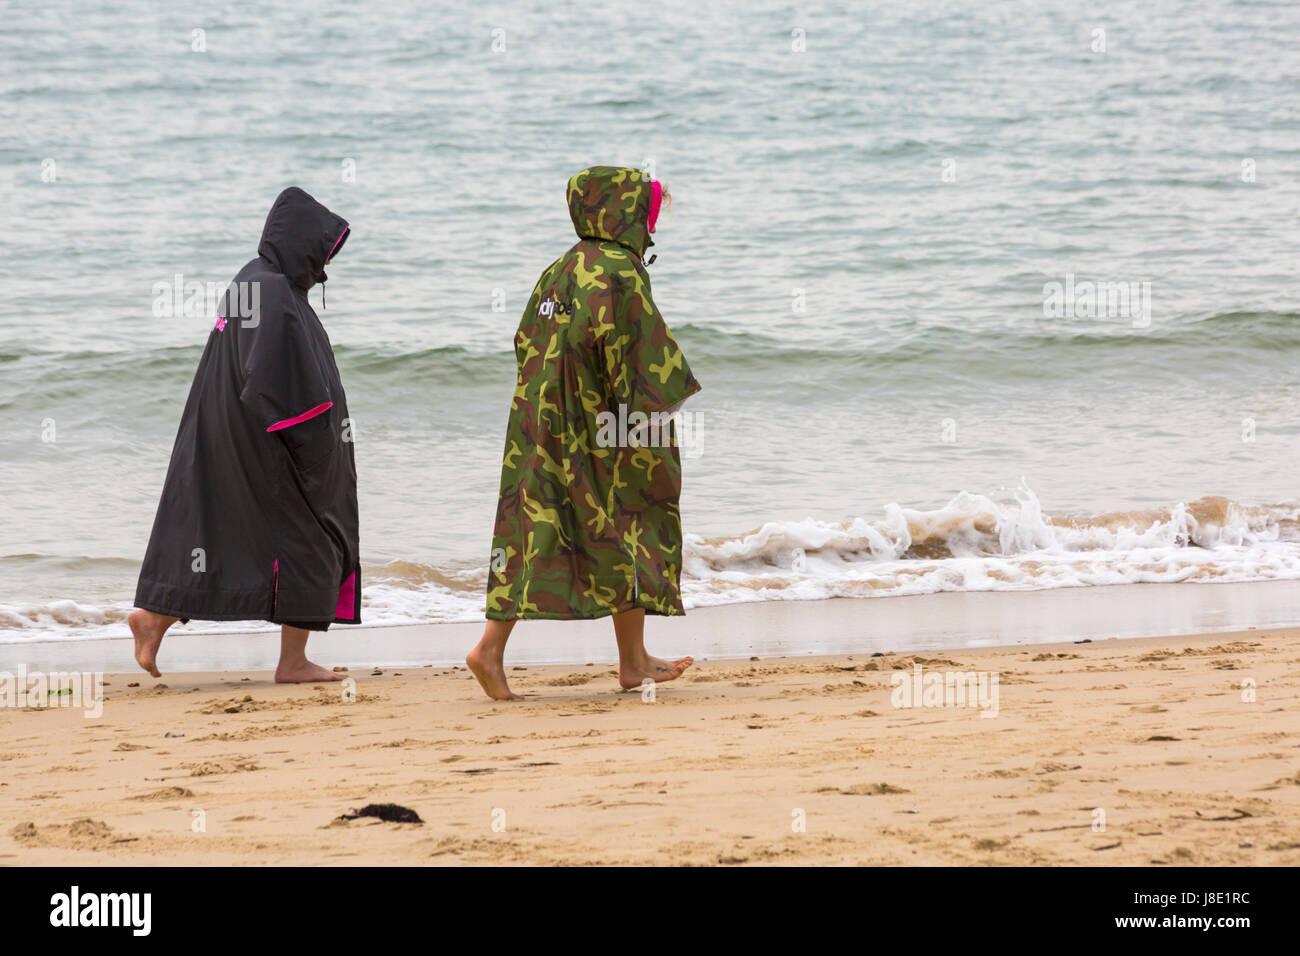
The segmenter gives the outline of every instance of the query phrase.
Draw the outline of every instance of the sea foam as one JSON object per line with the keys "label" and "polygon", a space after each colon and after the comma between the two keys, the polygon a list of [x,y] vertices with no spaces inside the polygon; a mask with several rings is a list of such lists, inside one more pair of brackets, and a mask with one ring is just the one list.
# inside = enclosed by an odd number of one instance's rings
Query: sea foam
{"label": "sea foam", "polygon": [[[839,523],[811,518],[767,522],[745,533],[715,538],[686,533],[681,588],[688,608],[758,601],[880,597],[955,591],[1026,590],[1138,583],[1235,582],[1300,579],[1300,503],[1244,504],[1213,495],[1163,508],[1076,516],[1047,514],[1033,491],[1023,482],[1004,500],[962,491],[939,509],[923,510],[888,503],[875,518],[857,517]],[[438,567],[413,561],[396,561],[364,569],[363,620],[372,626],[482,620],[487,566]],[[129,601],[98,605],[66,599],[39,604],[0,603],[0,642],[124,637]],[[194,622],[185,633],[273,630],[263,622]]]}

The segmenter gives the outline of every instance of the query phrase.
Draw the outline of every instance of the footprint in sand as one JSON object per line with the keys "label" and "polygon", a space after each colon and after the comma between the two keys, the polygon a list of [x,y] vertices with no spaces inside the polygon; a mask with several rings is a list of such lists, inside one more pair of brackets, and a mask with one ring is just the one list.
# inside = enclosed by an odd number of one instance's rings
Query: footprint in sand
{"label": "footprint in sand", "polygon": [[133,795],[126,799],[141,801],[164,801],[181,799],[194,797],[194,793],[187,788],[176,786],[170,786],[146,793]]}
{"label": "footprint in sand", "polygon": [[182,764],[183,768],[191,770],[191,776],[198,777],[261,770],[260,766],[255,761],[249,760],[206,761],[201,763],[192,763]]}
{"label": "footprint in sand", "polygon": [[116,833],[112,827],[102,821],[84,818],[67,825],[51,825],[39,827],[33,822],[20,823],[10,830],[10,836],[21,845],[33,847],[53,847],[83,850],[96,850],[139,841],[138,837]]}

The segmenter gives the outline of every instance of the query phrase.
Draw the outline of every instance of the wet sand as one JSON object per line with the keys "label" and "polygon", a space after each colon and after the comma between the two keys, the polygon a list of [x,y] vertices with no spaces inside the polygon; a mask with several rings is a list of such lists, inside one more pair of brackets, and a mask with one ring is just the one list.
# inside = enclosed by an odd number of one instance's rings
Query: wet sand
{"label": "wet sand", "polygon": [[[700,659],[896,653],[1138,637],[1184,635],[1300,624],[1300,586],[1279,582],[1143,584],[1035,590],[965,591],[879,598],[802,601],[771,600],[693,609],[683,618],[649,617],[646,623],[647,645],[658,655],[675,658],[688,654]],[[482,620],[470,622],[387,626],[336,626],[311,638],[311,653],[324,663],[349,666],[459,664],[482,633]],[[278,629],[265,625],[258,632],[202,633],[208,621],[171,628],[158,661],[165,671],[274,670],[278,649]],[[614,650],[609,620],[587,621],[531,621],[521,624],[510,641],[509,660],[522,665],[573,664],[610,660]],[[23,665],[34,670],[78,669],[111,672],[132,666],[132,646],[125,618],[117,624],[121,639],[0,644],[0,671]]]}

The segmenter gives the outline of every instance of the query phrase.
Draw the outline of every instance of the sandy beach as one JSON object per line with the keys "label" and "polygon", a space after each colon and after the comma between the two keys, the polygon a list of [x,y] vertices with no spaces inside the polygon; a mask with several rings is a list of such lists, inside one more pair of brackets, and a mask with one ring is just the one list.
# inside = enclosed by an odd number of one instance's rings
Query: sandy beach
{"label": "sandy beach", "polygon": [[[619,691],[608,661],[574,666],[516,666],[510,681],[530,699],[513,705],[485,700],[467,670],[444,667],[350,668],[355,685],[277,686],[266,671],[106,675],[102,717],[65,707],[0,707],[0,864],[435,864],[939,864],[1300,865],[1300,629],[1261,629],[1197,635],[951,651],[706,661],[652,695]],[[996,705],[896,707],[895,675],[915,676],[920,674],[996,674]],[[396,803],[418,812],[423,824],[337,818],[371,803]]]}

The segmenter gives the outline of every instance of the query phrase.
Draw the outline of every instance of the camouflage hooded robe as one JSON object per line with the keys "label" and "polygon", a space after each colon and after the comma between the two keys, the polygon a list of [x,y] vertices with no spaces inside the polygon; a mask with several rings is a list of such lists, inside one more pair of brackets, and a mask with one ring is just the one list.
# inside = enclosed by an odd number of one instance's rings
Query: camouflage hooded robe
{"label": "camouflage hooded robe", "polygon": [[487,618],[595,618],[640,607],[652,614],[684,614],[679,584],[683,550],[679,510],[681,465],[667,413],[701,388],[654,303],[642,258],[650,242],[648,227],[652,180],[639,169],[594,166],[575,175],[568,183],[568,204],[579,241],[541,274],[514,337],[518,372],[506,439],[487,593]]}

